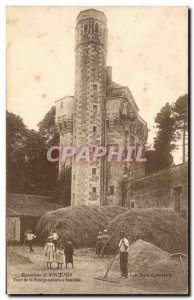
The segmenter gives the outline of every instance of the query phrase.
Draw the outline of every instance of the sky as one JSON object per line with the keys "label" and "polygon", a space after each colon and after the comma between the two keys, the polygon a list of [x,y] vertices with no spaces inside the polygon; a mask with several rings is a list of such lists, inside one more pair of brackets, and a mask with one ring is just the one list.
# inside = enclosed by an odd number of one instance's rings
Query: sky
{"label": "sky", "polygon": [[[107,18],[108,33],[107,62],[113,69],[113,81],[129,87],[138,106],[140,115],[148,124],[149,131],[148,144],[152,144],[155,133],[154,124],[154,117],[167,102],[171,103],[175,101],[182,95],[188,92],[188,54],[187,7],[96,7],[104,12]],[[39,7],[7,7],[7,110],[21,116],[25,124],[30,128],[37,129],[37,125],[55,102],[58,99],[68,95],[73,95],[74,89],[74,65],[75,27],[77,14],[87,7]],[[176,163],[181,162],[181,151],[176,151],[175,156]]]}

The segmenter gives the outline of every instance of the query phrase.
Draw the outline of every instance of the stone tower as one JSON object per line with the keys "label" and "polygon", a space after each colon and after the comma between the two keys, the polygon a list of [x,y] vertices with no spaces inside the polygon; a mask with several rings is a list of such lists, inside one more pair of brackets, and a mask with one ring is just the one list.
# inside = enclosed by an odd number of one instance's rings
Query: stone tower
{"label": "stone tower", "polygon": [[[91,9],[80,12],[77,18],[76,27],[75,56],[75,89],[74,93],[75,103],[73,137],[73,144],[78,149],[84,146],[100,145],[104,145],[105,139],[105,111],[106,89],[106,59],[107,35],[106,18],[103,12]],[[72,166],[72,186],[71,205],[94,205],[98,205],[102,204],[104,197],[104,170],[103,161],[91,162],[84,161],[80,162],[73,161]]]}
{"label": "stone tower", "polygon": [[[112,80],[112,66],[106,66],[107,32],[106,18],[103,12],[98,11],[94,9],[89,9],[80,12],[77,18],[76,26],[75,57],[75,87],[74,96],[67,96],[56,101],[56,122],[60,135],[60,147],[72,145],[77,149],[76,158],[81,149],[85,146],[85,155],[89,146],[91,151],[94,147],[99,146],[114,147],[116,149],[121,146],[126,148],[134,145],[143,147],[146,143],[148,135],[147,123],[139,116],[139,110],[131,91],[127,86],[123,86],[117,83]],[[107,157],[96,162],[83,160],[79,161],[74,160],[64,161],[59,155],[59,175],[63,173],[64,169],[68,168],[72,170],[71,193],[71,205],[115,205],[126,206],[129,200],[123,186],[125,181],[144,176],[145,172],[145,163],[136,161],[128,162],[112,160],[108,162]],[[131,204],[135,207],[135,203]]]}

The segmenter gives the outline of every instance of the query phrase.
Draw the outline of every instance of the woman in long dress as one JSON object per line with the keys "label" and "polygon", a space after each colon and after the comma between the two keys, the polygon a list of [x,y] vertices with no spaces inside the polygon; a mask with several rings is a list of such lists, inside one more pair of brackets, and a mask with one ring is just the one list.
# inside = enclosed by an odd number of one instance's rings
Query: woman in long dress
{"label": "woman in long dress", "polygon": [[65,247],[64,254],[65,252],[65,257],[66,269],[69,262],[70,263],[72,264],[72,268],[74,268],[73,263],[73,256],[74,252],[73,247],[71,242],[67,242],[66,246]]}
{"label": "woman in long dress", "polygon": [[47,268],[51,268],[51,265],[54,261],[54,256],[55,248],[54,243],[53,243],[51,238],[48,238],[48,241],[46,245],[45,246],[45,254],[47,262]]}

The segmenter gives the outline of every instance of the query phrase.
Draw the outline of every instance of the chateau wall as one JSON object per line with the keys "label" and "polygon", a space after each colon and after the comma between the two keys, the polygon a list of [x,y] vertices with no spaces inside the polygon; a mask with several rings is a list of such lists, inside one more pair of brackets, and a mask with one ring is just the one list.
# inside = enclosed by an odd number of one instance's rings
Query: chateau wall
{"label": "chateau wall", "polygon": [[[68,146],[73,144],[73,129],[74,109],[74,97],[72,96],[67,96],[56,101],[56,111],[55,120],[58,131],[60,135],[60,149],[63,150],[63,147],[67,145]],[[64,163],[61,159],[61,156],[59,156],[59,174],[61,171],[62,167]],[[67,164],[66,165],[71,163],[71,161],[66,161],[65,164]]]}
{"label": "chateau wall", "polygon": [[123,183],[123,191],[126,204],[131,209],[131,202],[134,203],[135,208],[165,207],[175,207],[176,190],[180,188],[181,189],[180,204],[180,210],[183,210],[187,208],[188,200],[188,163],[185,163],[154,173],[151,175],[139,178],[129,181]]}
{"label": "chateau wall", "polygon": [[[147,126],[145,122],[140,120],[139,119],[137,107],[134,104],[134,99],[132,102],[132,96],[127,89],[116,88],[117,94],[113,88],[111,93],[118,96],[116,97],[107,99],[106,104],[106,145],[113,146],[113,145],[124,146],[126,149],[130,144],[134,145],[135,144],[144,145],[147,138]],[[125,178],[131,179],[139,177],[144,175],[145,169],[144,164],[127,164],[123,162],[111,161],[106,164],[106,205],[123,205],[122,188],[122,183]],[[123,97],[123,95],[125,90],[127,90],[126,95],[127,98]],[[131,102],[133,105],[129,106]],[[136,124],[134,127],[134,123]]]}

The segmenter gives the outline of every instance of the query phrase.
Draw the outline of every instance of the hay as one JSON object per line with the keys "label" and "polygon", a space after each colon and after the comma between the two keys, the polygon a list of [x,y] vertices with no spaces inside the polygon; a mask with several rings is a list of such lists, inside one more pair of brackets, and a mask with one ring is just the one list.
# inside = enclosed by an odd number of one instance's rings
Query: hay
{"label": "hay", "polygon": [[157,209],[138,209],[130,210],[115,218],[110,224],[108,228],[109,232],[113,229],[113,237],[109,245],[110,251],[111,253],[115,253],[118,249],[118,245],[120,238],[120,231],[124,230],[128,239],[130,244],[131,244],[140,239],[150,242],[164,250],[171,253],[180,252],[187,253],[187,237],[188,233],[187,224],[186,220],[180,218],[178,214],[171,210],[163,208]]}
{"label": "hay", "polygon": [[[157,291],[158,292],[173,292],[184,291],[186,288],[184,276],[180,262],[178,258],[174,258],[170,257],[170,254],[150,243],[142,240],[138,240],[130,246],[129,249],[129,253],[128,266],[129,274],[128,285],[138,288],[143,288]],[[113,267],[113,271],[120,272],[119,261],[119,257]],[[187,274],[187,260],[184,258],[183,260],[185,269],[185,273]]]}
{"label": "hay", "polygon": [[79,206],[73,207],[62,208],[52,212],[45,214],[40,220],[37,226],[36,230],[36,234],[39,241],[46,242],[48,237],[51,230],[57,231],[61,243],[65,244],[68,240],[72,241],[73,245],[77,248],[82,247],[94,247],[96,243],[96,237],[99,231],[104,229],[108,227],[110,221],[118,215],[126,211],[126,209],[119,207],[110,207],[88,206]]}
{"label": "hay", "polygon": [[7,260],[8,264],[12,265],[23,264],[32,264],[32,262],[29,258],[17,253],[13,250],[8,248],[7,251]]}

